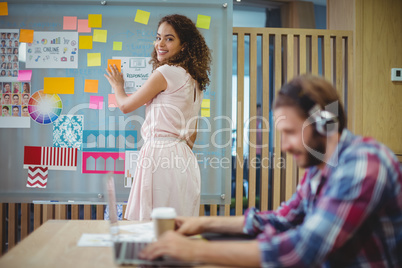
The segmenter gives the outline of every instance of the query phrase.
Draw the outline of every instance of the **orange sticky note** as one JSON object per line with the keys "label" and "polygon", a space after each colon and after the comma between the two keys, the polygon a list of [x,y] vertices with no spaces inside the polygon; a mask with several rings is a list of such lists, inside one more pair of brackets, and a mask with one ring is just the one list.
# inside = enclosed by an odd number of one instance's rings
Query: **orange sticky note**
{"label": "orange sticky note", "polygon": [[89,14],[88,17],[88,27],[93,28],[102,28],[102,14]]}
{"label": "orange sticky note", "polygon": [[6,2],[0,2],[0,16],[8,16],[8,3]]}
{"label": "orange sticky note", "polygon": [[118,67],[119,72],[121,72],[121,60],[119,59],[108,59],[108,63],[107,68],[110,72],[111,71],[110,69],[110,65],[116,65],[117,69]]}
{"label": "orange sticky note", "polygon": [[97,80],[95,80],[85,79],[84,92],[94,93],[98,93],[98,85],[99,81]]}
{"label": "orange sticky note", "polygon": [[30,43],[34,42],[33,41],[34,34],[34,30],[22,29],[20,31],[20,37],[19,42]]}
{"label": "orange sticky note", "polygon": [[64,16],[63,19],[63,30],[76,30],[77,28],[77,17],[69,16]]}
{"label": "orange sticky note", "polygon": [[74,94],[74,77],[45,77],[44,80],[44,93],[47,94]]}

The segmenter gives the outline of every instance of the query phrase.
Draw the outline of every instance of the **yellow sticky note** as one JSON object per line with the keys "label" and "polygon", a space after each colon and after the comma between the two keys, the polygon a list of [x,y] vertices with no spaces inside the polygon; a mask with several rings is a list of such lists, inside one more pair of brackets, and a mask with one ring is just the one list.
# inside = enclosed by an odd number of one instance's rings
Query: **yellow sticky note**
{"label": "yellow sticky note", "polygon": [[197,17],[197,20],[196,27],[205,29],[209,29],[211,20],[211,18],[210,16],[200,15],[200,13]]}
{"label": "yellow sticky note", "polygon": [[201,107],[204,108],[210,108],[210,99],[203,99],[202,102]]}
{"label": "yellow sticky note", "polygon": [[92,36],[79,36],[79,49],[92,49],[93,47],[93,43]]}
{"label": "yellow sticky note", "polygon": [[102,28],[102,14],[89,14],[88,17],[88,27],[93,28]]}
{"label": "yellow sticky note", "polygon": [[20,31],[20,37],[19,41],[22,42],[27,43],[31,43],[33,42],[34,30],[22,29]]}
{"label": "yellow sticky note", "polygon": [[8,16],[8,3],[6,2],[0,2],[0,16]]}
{"label": "yellow sticky note", "polygon": [[112,65],[116,65],[117,69],[118,67],[119,72],[121,72],[121,60],[119,59],[108,59],[107,69],[110,71],[111,71],[109,66]]}
{"label": "yellow sticky note", "polygon": [[113,50],[116,50],[121,51],[122,49],[122,42],[115,42],[117,41],[113,42]]}
{"label": "yellow sticky note", "polygon": [[101,66],[101,53],[87,53],[87,66]]}
{"label": "yellow sticky note", "polygon": [[94,29],[93,36],[93,42],[101,42],[106,43],[107,41],[107,30]]}
{"label": "yellow sticky note", "polygon": [[74,77],[45,77],[44,80],[44,93],[47,94],[74,94]]}
{"label": "yellow sticky note", "polygon": [[151,13],[146,11],[140,10],[138,8],[134,21],[136,22],[147,25],[149,20],[150,14]]}
{"label": "yellow sticky note", "polygon": [[85,79],[84,92],[94,93],[98,93],[98,82],[100,81],[96,80]]}
{"label": "yellow sticky note", "polygon": [[201,116],[204,117],[210,117],[210,109],[208,108],[201,108]]}

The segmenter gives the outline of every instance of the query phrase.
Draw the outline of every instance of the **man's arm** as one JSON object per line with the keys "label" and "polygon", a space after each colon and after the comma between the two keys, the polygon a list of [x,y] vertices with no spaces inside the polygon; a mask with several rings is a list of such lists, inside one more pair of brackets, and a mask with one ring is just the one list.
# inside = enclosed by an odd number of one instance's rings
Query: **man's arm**
{"label": "man's arm", "polygon": [[176,231],[181,234],[186,235],[192,235],[199,234],[203,232],[229,233],[242,233],[244,221],[244,216],[233,216],[229,217],[217,216],[206,216],[202,217],[180,217],[176,218]]}
{"label": "man's arm", "polygon": [[237,267],[242,266],[252,267],[260,266],[260,251],[257,241],[245,242],[211,242],[187,238],[175,232],[169,231],[162,236],[158,242],[152,244],[146,248],[140,253],[140,257],[142,258],[151,260],[166,255],[179,260],[190,261],[197,261],[203,263],[209,263],[213,264],[235,266]]}

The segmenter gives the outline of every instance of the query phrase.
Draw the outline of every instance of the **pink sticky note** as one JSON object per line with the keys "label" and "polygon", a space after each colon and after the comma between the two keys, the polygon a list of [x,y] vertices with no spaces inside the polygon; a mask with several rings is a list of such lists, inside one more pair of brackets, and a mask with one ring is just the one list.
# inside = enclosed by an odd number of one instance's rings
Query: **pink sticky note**
{"label": "pink sticky note", "polygon": [[89,108],[92,109],[97,109],[102,110],[103,108],[103,98],[104,100],[103,96],[90,96],[90,101]]}
{"label": "pink sticky note", "polygon": [[63,30],[76,30],[77,28],[77,17],[69,16],[64,16],[63,19]]}
{"label": "pink sticky note", "polygon": [[32,74],[32,70],[19,70],[18,77],[18,81],[31,81]]}
{"label": "pink sticky note", "polygon": [[108,107],[118,107],[115,97],[115,95],[113,94],[108,94]]}
{"label": "pink sticky note", "polygon": [[91,29],[92,28],[88,27],[88,19],[78,19],[78,32],[81,33],[91,33]]}

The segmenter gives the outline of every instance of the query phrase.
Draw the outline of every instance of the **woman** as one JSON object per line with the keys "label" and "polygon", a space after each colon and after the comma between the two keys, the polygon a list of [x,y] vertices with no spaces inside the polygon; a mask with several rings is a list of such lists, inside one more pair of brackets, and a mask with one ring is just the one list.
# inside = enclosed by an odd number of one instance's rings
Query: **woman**
{"label": "woman", "polygon": [[111,70],[104,75],[114,89],[117,103],[122,113],[129,113],[146,104],[146,117],[141,132],[145,142],[141,149],[133,184],[129,198],[125,218],[132,220],[149,220],[151,212],[154,207],[174,207],[179,216],[198,216],[200,200],[200,173],[197,160],[191,149],[196,137],[197,119],[200,109],[204,90],[210,81],[208,75],[210,71],[211,55],[203,37],[190,19],[181,15],[169,15],[161,19],[158,25],[157,35],[151,61],[154,71],[144,85],[135,93],[129,96],[125,93],[123,76],[118,70],[116,66],[110,66]]}

